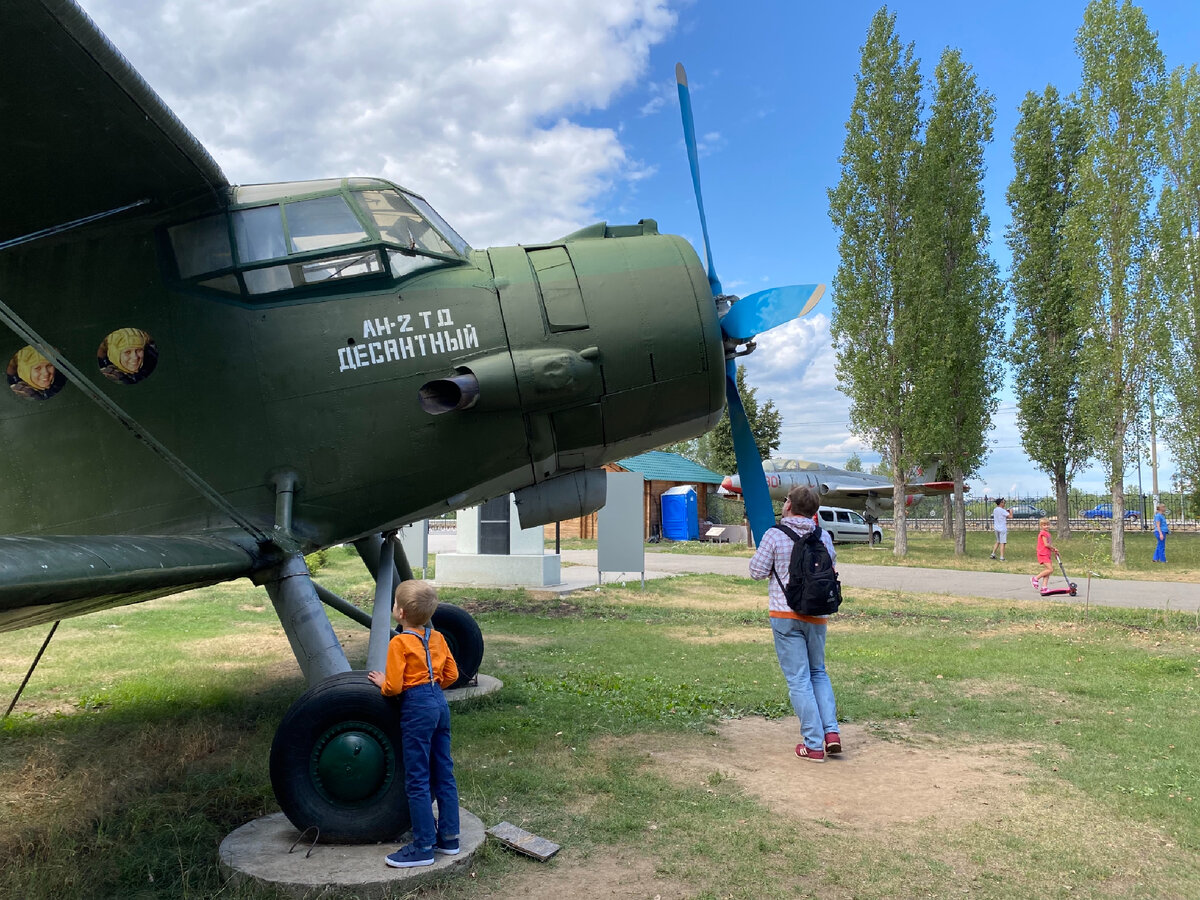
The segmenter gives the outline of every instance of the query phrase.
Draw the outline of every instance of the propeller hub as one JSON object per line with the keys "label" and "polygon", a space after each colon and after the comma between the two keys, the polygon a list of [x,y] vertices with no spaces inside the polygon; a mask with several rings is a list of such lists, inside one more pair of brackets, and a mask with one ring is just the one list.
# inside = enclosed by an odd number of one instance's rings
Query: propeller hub
{"label": "propeller hub", "polygon": [[744,341],[726,337],[723,342],[725,353],[725,360],[729,360],[748,355],[756,348],[757,344],[754,340]]}

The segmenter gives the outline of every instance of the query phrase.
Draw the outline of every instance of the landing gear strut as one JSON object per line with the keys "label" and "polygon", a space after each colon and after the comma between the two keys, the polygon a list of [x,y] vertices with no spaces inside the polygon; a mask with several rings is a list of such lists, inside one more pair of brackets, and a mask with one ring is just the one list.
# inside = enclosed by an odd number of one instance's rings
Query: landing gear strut
{"label": "landing gear strut", "polygon": [[[314,585],[301,556],[297,554],[278,568],[265,582],[310,688],[290,706],[276,732],[270,755],[270,780],[279,805],[291,823],[302,831],[315,825],[325,842],[362,843],[394,840],[411,827],[405,786],[398,698],[384,698],[362,670],[353,672],[320,604],[323,598],[373,631],[371,645],[381,660],[368,665],[380,669],[390,634],[386,616],[373,617]],[[477,623],[464,609],[440,603],[431,623],[444,637],[460,669],[455,688],[474,680],[483,657],[483,638]],[[399,558],[393,563],[391,544],[376,537],[374,559],[363,556],[379,582],[376,606],[386,603],[398,573],[411,573],[398,543],[394,545]]]}

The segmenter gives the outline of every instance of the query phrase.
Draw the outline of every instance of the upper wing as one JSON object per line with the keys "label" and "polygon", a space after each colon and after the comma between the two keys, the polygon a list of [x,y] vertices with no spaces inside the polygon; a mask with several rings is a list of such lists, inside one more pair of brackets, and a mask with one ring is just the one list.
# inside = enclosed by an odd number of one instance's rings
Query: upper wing
{"label": "upper wing", "polygon": [[247,536],[233,533],[229,535],[183,536],[88,536],[0,537],[0,632],[16,629],[140,601],[248,575],[270,563]]}
{"label": "upper wing", "polygon": [[146,201],[169,205],[206,195],[219,204],[228,183],[217,164],[73,0],[2,0],[0,8],[0,117],[3,124],[0,151],[0,243]]}

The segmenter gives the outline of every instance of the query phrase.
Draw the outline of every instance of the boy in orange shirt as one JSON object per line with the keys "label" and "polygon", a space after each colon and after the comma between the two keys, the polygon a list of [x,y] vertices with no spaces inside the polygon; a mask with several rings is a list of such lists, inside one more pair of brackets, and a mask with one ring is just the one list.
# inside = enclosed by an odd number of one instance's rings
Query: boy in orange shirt
{"label": "boy in orange shirt", "polygon": [[[458,796],[450,750],[450,712],[442,690],[458,680],[458,668],[443,636],[428,624],[438,604],[436,590],[428,582],[408,580],[396,587],[393,613],[400,632],[389,641],[385,672],[370,671],[367,678],[386,696],[401,695],[402,751],[413,836],[412,842],[386,857],[388,866],[400,868],[433,865],[436,853],[455,856],[459,851],[459,819]],[[435,822],[431,799],[437,799],[439,817]]]}
{"label": "boy in orange shirt", "polygon": [[1033,576],[1033,586],[1040,589],[1043,593],[1048,590],[1049,578],[1053,571],[1052,562],[1052,554],[1058,551],[1052,545],[1049,529],[1049,520],[1044,517],[1038,520],[1040,529],[1037,539],[1037,560],[1042,565],[1042,569],[1037,576]]}

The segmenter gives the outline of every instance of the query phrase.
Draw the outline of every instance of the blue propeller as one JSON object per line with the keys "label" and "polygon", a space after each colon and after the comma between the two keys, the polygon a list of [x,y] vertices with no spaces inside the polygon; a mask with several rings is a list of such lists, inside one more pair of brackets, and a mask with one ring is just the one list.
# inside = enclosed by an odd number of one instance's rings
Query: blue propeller
{"label": "blue propeller", "polygon": [[[759,452],[736,385],[736,363],[733,354],[739,344],[746,344],[757,334],[804,315],[814,307],[824,293],[824,284],[772,288],[754,293],[735,301],[720,321],[727,348],[726,377],[726,395],[732,435],[743,497],[755,542],[760,543],[765,532],[776,523]],[[705,247],[708,280],[714,299],[722,297],[723,291],[714,265],[702,196],[697,147],[687,76],[682,64],[676,64],[678,93],[685,139]]]}

